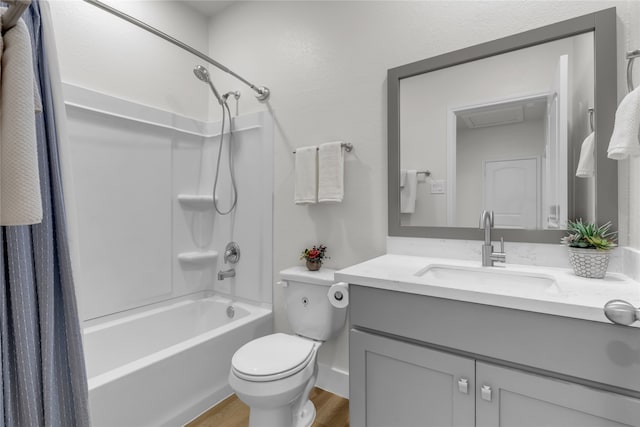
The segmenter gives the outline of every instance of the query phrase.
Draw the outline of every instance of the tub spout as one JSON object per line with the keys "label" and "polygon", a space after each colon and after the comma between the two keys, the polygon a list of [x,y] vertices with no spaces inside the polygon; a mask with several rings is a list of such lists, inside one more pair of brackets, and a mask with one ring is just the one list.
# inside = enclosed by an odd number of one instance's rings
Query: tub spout
{"label": "tub spout", "polygon": [[234,277],[235,277],[236,273],[234,268],[230,268],[232,269],[218,271],[218,275],[217,273],[218,280],[224,280],[225,278]]}

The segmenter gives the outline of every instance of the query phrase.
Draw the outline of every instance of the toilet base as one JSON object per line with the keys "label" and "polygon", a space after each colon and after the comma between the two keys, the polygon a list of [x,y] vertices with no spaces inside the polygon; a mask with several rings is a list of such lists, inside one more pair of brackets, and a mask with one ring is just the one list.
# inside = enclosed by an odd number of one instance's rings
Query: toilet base
{"label": "toilet base", "polygon": [[298,416],[296,422],[293,427],[310,427],[315,419],[316,417],[316,409],[312,401],[308,400],[304,406],[299,417]]}
{"label": "toilet base", "polygon": [[296,418],[296,420],[292,420],[293,415],[290,407],[270,409],[251,408],[250,414],[249,427],[280,427],[284,426],[301,427],[310,427],[316,417],[316,410],[311,399],[305,403],[303,410]]}

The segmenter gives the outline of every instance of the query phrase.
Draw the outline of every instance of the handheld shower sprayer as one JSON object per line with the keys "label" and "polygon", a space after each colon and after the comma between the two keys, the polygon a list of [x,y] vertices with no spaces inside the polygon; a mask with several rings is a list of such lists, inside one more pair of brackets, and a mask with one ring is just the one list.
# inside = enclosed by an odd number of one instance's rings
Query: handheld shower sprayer
{"label": "handheld shower sprayer", "polygon": [[[214,207],[217,213],[221,215],[226,215],[232,212],[236,207],[238,196],[237,186],[236,186],[232,155],[233,151],[232,146],[233,130],[231,113],[227,103],[227,99],[230,95],[234,95],[236,102],[240,96],[239,91],[233,92],[229,92],[221,96],[212,83],[207,69],[201,65],[196,65],[193,70],[195,76],[200,80],[207,83],[211,88],[221,107],[222,111],[222,118],[220,134],[220,142],[218,146],[218,152],[215,171],[215,175],[212,194]],[[230,208],[224,212],[218,205],[217,190],[220,171],[220,163],[225,134],[225,125],[227,114],[229,119],[228,142],[229,146],[228,151],[228,160],[229,172],[232,190],[231,198],[232,200]]]}
{"label": "handheld shower sprayer", "polygon": [[193,70],[195,76],[200,80],[208,84],[212,90],[214,94],[220,105],[223,105],[226,98],[223,100],[213,84],[212,84],[208,70],[202,65],[196,65]]}

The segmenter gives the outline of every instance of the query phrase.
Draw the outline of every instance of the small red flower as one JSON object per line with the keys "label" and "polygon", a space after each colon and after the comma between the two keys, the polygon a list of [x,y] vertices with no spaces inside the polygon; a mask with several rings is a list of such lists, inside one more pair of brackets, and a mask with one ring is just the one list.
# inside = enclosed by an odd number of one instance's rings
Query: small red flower
{"label": "small red flower", "polygon": [[312,249],[306,249],[301,253],[300,259],[303,259],[316,262],[317,261],[321,261],[326,258],[330,258],[326,254],[326,246],[322,245],[312,246]]}

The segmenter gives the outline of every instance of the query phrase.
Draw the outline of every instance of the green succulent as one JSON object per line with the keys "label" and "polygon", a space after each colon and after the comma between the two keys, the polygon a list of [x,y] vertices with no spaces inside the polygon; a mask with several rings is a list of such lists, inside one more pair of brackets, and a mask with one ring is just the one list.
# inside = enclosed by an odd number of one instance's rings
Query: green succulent
{"label": "green succulent", "polygon": [[568,221],[568,225],[567,229],[568,235],[562,238],[561,242],[571,247],[591,249],[607,250],[615,246],[615,238],[616,232],[609,231],[612,225],[610,221],[601,226],[598,226],[592,223],[583,223],[581,218],[576,221]]}

